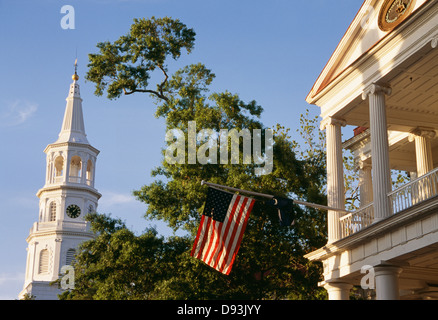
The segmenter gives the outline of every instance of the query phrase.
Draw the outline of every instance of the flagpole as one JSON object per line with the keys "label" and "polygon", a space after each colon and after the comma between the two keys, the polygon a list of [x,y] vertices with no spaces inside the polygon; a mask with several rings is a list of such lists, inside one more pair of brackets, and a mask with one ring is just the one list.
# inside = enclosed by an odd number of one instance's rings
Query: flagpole
{"label": "flagpole", "polygon": [[315,204],[297,200],[292,200],[294,203],[319,209],[326,210],[342,212],[349,214],[353,212],[343,209],[330,207],[322,205]]}
{"label": "flagpole", "polygon": [[217,184],[213,183],[207,182],[203,180],[201,183],[201,185],[205,185],[222,188],[232,191],[243,193],[245,193],[249,195],[258,196],[270,199],[274,198],[274,196],[272,195],[265,194],[249,191],[235,188],[227,186]]}
{"label": "flagpole", "polygon": [[[208,182],[202,180],[200,185],[205,185],[215,187],[223,188],[232,191],[236,192],[245,193],[249,195],[258,196],[266,198],[271,199],[275,198],[275,196],[266,194],[249,191],[222,185]],[[312,207],[318,209],[334,211],[347,213],[351,213],[353,212],[343,209],[339,208],[335,208],[327,206],[315,204],[307,202],[296,200],[291,200],[295,203],[301,205]]]}

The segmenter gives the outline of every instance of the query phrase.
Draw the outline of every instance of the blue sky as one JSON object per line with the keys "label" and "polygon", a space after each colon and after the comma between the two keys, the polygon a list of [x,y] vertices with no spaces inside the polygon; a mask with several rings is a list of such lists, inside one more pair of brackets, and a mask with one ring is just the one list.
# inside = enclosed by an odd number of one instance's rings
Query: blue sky
{"label": "blue sky", "polygon": [[[156,226],[159,232],[165,235],[169,232],[161,222],[147,221],[142,217],[147,207],[132,197],[132,191],[151,182],[150,171],[160,164],[165,135],[164,121],[154,117],[154,104],[148,95],[126,96],[114,101],[94,96],[94,84],[84,81],[88,60],[88,53],[96,52],[96,42],[115,40],[129,30],[134,18],[171,16],[178,19],[196,31],[196,44],[192,54],[182,57],[170,72],[191,63],[202,62],[216,74],[213,90],[219,92],[227,90],[237,94],[245,101],[256,100],[265,109],[262,120],[265,125],[273,126],[277,123],[291,129],[293,135],[299,126],[299,117],[308,107],[314,116],[319,115],[319,108],[306,104],[305,99],[313,84],[362,4],[362,0],[316,0],[296,1],[284,0],[258,1],[162,0],[0,0],[0,182],[0,299],[16,299],[23,286],[26,260],[26,238],[32,225],[38,219],[38,199],[35,194],[45,183],[45,147],[56,140],[60,130],[74,62],[77,55],[86,130],[89,142],[100,151],[96,169],[96,187],[102,195],[97,211],[121,218],[137,233],[149,226]],[[61,27],[61,7],[70,4],[75,10],[75,30],[66,30]]]}

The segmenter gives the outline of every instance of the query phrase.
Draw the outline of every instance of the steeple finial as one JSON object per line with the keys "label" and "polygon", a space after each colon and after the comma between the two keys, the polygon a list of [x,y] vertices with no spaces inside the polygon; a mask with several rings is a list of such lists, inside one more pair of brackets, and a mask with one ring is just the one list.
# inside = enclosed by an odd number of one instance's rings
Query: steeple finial
{"label": "steeple finial", "polygon": [[67,102],[65,110],[63,122],[59,136],[59,137],[56,143],[73,142],[85,144],[89,144],[86,137],[82,108],[82,100],[80,94],[79,84],[76,81],[80,78],[77,74],[77,60],[75,63],[75,73],[72,77],[73,81],[70,85],[69,93],[66,99]]}
{"label": "steeple finial", "polygon": [[77,59],[76,57],[75,64],[75,73],[72,77],[73,80],[76,81],[80,78],[79,77],[77,74]]}

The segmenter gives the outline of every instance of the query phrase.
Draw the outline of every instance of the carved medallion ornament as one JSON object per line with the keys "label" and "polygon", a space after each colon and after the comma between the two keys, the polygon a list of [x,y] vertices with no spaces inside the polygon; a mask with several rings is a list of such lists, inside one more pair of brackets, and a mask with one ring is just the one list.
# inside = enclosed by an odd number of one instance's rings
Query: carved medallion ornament
{"label": "carved medallion ornament", "polygon": [[415,5],[415,0],[386,0],[383,4],[379,16],[379,28],[383,31],[390,31],[393,29],[406,19],[412,11]]}

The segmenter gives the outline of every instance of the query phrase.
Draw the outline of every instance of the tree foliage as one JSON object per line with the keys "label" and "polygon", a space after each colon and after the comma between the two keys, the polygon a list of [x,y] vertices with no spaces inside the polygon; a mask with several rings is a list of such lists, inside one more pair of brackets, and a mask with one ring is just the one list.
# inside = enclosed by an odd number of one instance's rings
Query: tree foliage
{"label": "tree foliage", "polygon": [[[325,297],[323,290],[317,287],[322,267],[303,258],[304,254],[326,244],[325,212],[295,205],[295,224],[289,227],[280,227],[277,210],[265,204],[264,199],[258,199],[252,211],[237,259],[229,276],[222,275],[189,255],[205,202],[207,187],[201,185],[202,180],[247,190],[324,204],[326,200],[324,193],[325,179],[325,153],[320,138],[315,136],[314,122],[303,115],[301,132],[309,147],[302,154],[296,142],[290,140],[285,129],[279,126],[275,130],[273,152],[273,172],[267,175],[254,175],[255,164],[234,164],[226,163],[188,164],[189,155],[185,154],[185,163],[170,164],[163,158],[162,164],[151,172],[156,181],[133,192],[137,199],[149,205],[144,218],[162,220],[175,230],[185,230],[188,236],[163,238],[151,229],[136,237],[120,220],[93,214],[89,218],[97,235],[95,240],[84,243],[77,258],[77,274],[76,288],[62,297],[70,299],[316,299]],[[237,94],[229,92],[212,92],[210,88],[215,74],[201,63],[185,66],[169,77],[166,61],[169,57],[177,60],[183,48],[189,53],[194,45],[194,32],[176,19],[134,20],[130,33],[113,42],[98,43],[100,53],[91,55],[87,79],[96,83],[96,94],[101,95],[106,88],[109,98],[118,98],[123,93],[146,92],[153,96],[157,105],[156,116],[164,118],[168,130],[178,128],[187,135],[189,122],[195,121],[198,129],[222,130],[267,129],[260,120],[263,108],[254,101],[244,102]],[[148,88],[150,72],[156,68],[163,72],[164,79],[154,91]],[[197,151],[203,142],[198,140]],[[240,160],[244,156],[240,150]]]}
{"label": "tree foliage", "polygon": [[[113,43],[109,41],[98,43],[99,53],[89,55],[90,62],[86,79],[96,84],[95,94],[101,96],[106,88],[108,98],[113,99],[118,98],[123,93],[127,95],[137,92],[145,92],[153,94],[162,99],[166,99],[163,89],[168,80],[166,61],[169,57],[176,60],[180,57],[183,49],[190,53],[194,47],[195,32],[179,21],[168,17],[162,18],[153,17],[149,19],[134,19],[130,32]],[[149,81],[153,72],[158,69],[162,74],[163,80],[157,84],[155,89],[149,88]]]}

